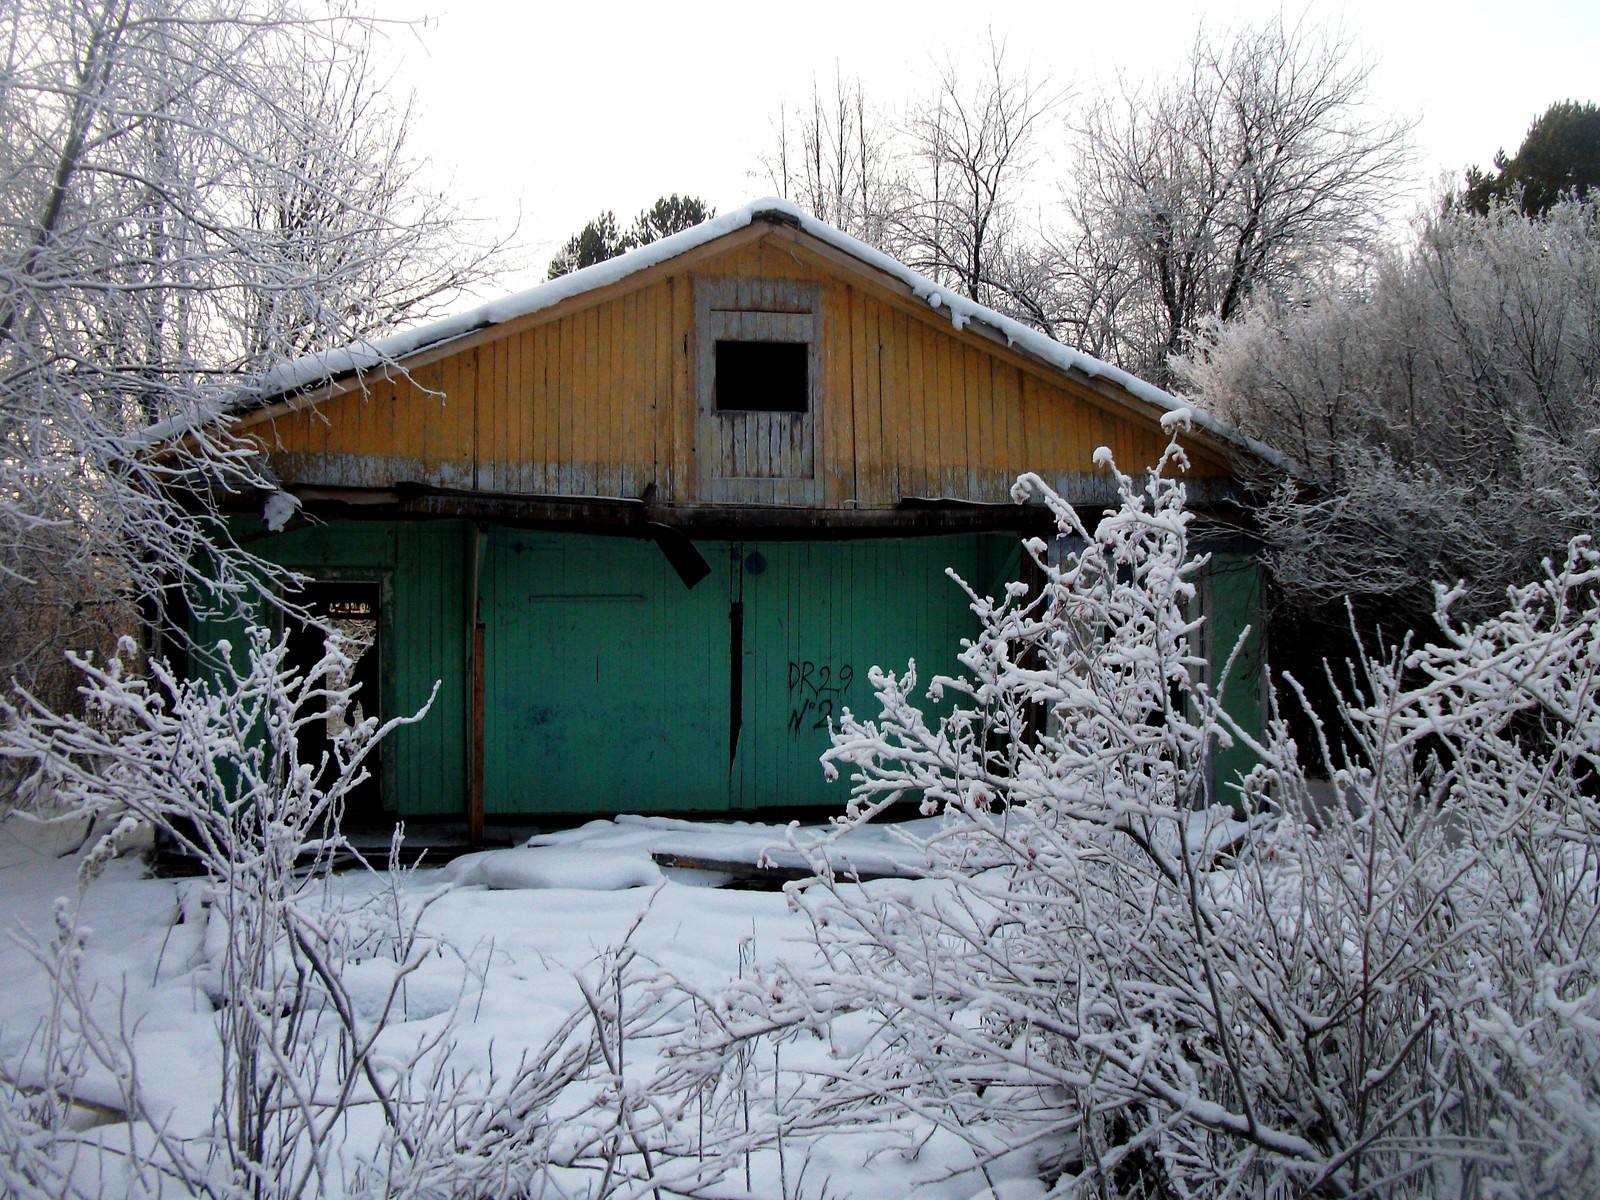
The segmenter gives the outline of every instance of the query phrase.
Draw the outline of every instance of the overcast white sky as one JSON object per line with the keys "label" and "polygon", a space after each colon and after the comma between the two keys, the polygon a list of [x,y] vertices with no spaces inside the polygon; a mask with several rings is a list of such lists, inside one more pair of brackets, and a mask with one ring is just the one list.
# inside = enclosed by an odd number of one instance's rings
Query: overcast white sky
{"label": "overcast white sky", "polygon": [[[616,3],[605,0],[517,3],[482,0],[377,0],[384,16],[430,15],[426,27],[394,36],[401,57],[398,82],[414,87],[421,110],[414,147],[434,160],[468,213],[504,223],[520,214],[520,234],[537,279],[552,250],[601,209],[612,208],[625,220],[665,192],[693,193],[725,211],[772,191],[756,161],[769,144],[779,103],[807,97],[813,76],[830,81],[835,67],[860,78],[870,98],[893,109],[927,86],[939,62],[983,44],[988,29],[1006,42],[1008,59],[1081,94],[1120,74],[1142,79],[1176,64],[1201,20],[1219,30],[1275,14],[1280,4],[1245,0],[1197,4],[1168,0],[1100,0],[1096,3],[878,3],[874,0]],[[1371,97],[1384,109],[1416,120],[1418,191],[1439,175],[1517,147],[1530,121],[1555,99],[1600,100],[1600,4],[1592,0],[1449,0],[1349,0],[1284,10],[1342,28],[1375,64]]]}

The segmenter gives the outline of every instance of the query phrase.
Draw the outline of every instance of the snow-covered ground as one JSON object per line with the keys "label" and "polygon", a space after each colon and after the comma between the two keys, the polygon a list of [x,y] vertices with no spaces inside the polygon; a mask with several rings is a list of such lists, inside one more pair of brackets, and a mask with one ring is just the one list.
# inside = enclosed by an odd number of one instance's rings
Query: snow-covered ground
{"label": "snow-covered ground", "polygon": [[[727,861],[801,863],[793,843],[814,840],[827,831],[746,823],[704,824],[626,816],[535,839],[529,846],[470,855],[437,869],[425,866],[400,874],[349,872],[313,884],[328,891],[320,902],[381,912],[385,904],[428,905],[419,931],[436,949],[405,983],[402,1015],[384,1036],[396,1047],[418,1043],[452,1022],[456,1070],[501,1069],[540,1046],[583,1001],[576,979],[623,939],[645,960],[709,993],[760,963],[815,955],[806,924],[781,891],[720,889],[725,876],[656,866],[652,852]],[[201,1136],[211,1126],[220,1094],[221,1056],[209,974],[203,879],[153,879],[136,855],[117,858],[79,894],[75,845],[83,826],[50,826],[12,817],[0,823],[0,912],[15,935],[0,941],[0,1068],[23,1085],[37,1082],[40,1034],[49,1017],[50,989],[28,942],[49,942],[59,912],[81,904],[85,971],[101,1018],[130,1031],[143,1109],[177,1137]],[[910,1194],[955,1200],[1039,1195],[1040,1185],[1022,1170],[964,1173],[968,1153],[952,1137],[902,1125],[898,1133],[844,1134],[789,1149],[785,1163],[770,1148],[739,1164],[715,1195],[870,1197]],[[843,871],[888,871],[921,857],[886,828],[868,827],[829,848],[830,859]],[[378,1006],[394,972],[381,953],[351,969],[347,982],[358,1005]],[[92,1071],[77,1092],[88,1103],[115,1109],[118,1089]],[[84,1123],[108,1122],[97,1134],[115,1132],[115,1116],[90,1108]],[[642,1067],[660,1050],[646,1043],[630,1050]]]}

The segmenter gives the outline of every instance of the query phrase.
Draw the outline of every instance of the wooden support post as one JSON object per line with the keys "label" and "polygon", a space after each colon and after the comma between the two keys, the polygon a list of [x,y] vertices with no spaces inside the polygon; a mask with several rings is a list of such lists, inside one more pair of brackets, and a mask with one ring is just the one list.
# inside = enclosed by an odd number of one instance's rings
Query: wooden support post
{"label": "wooden support post", "polygon": [[472,766],[469,820],[469,834],[473,845],[482,843],[484,828],[484,696],[485,692],[484,647],[485,626],[476,622],[473,631],[472,722]]}
{"label": "wooden support post", "polygon": [[480,618],[480,581],[485,535],[484,527],[474,526],[471,531],[472,549],[467,617],[470,651],[468,711],[469,774],[468,779],[468,832],[471,845],[482,844],[484,829],[484,712],[485,690],[485,624]]}

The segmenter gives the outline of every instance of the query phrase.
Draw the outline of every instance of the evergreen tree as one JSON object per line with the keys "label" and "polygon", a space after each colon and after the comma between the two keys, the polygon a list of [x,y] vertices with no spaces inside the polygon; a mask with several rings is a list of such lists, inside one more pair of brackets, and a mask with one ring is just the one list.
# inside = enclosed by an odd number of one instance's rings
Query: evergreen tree
{"label": "evergreen tree", "polygon": [[631,236],[620,232],[613,211],[605,210],[567,241],[550,264],[547,278],[552,279],[615,257],[634,247]]}
{"label": "evergreen tree", "polygon": [[658,199],[653,206],[638,215],[631,230],[631,236],[635,245],[644,245],[688,229],[713,217],[716,211],[699,198],[688,196],[680,196],[675,193]]}
{"label": "evergreen tree", "polygon": [[1532,123],[1516,155],[1508,158],[1502,149],[1495,156],[1493,174],[1474,167],[1468,169],[1462,207],[1481,214],[1486,213],[1493,202],[1520,194],[1520,207],[1527,216],[1542,216],[1568,191],[1583,197],[1592,187],[1600,186],[1600,108],[1593,102],[1562,101],[1553,104]]}
{"label": "evergreen tree", "polygon": [[628,251],[690,228],[714,216],[716,212],[701,199],[674,193],[658,199],[650,208],[640,212],[629,229],[624,231],[619,228],[615,214],[610,210],[604,211],[568,240],[550,263],[547,278],[552,279],[618,256]]}

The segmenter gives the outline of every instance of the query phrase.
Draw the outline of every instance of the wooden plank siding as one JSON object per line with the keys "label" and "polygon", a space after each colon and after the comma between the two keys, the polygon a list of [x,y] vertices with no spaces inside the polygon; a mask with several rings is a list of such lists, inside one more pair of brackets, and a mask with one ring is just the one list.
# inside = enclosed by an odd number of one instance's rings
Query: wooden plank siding
{"label": "wooden plank siding", "polygon": [[[368,375],[363,387],[276,405],[244,419],[280,479],[291,485],[381,489],[402,481],[521,495],[638,496],[652,483],[660,505],[773,504],[830,509],[890,510],[906,496],[1005,503],[1017,473],[1034,469],[1084,501],[1104,498],[1106,483],[1091,461],[1096,446],[1109,445],[1124,470],[1153,464],[1166,442],[1151,406],[1039,363],[910,298],[869,268],[847,269],[818,243],[787,229],[767,228],[642,271],[633,277],[415,357],[406,376]],[[696,286],[707,281],[758,296],[807,289],[818,297],[821,348],[810,447],[777,445],[770,421],[746,422],[763,432],[737,448],[740,463],[771,459],[759,486],[729,488],[723,448],[708,444],[695,360],[708,343],[696,326]],[[1192,479],[1223,483],[1232,476],[1226,452],[1198,435],[1189,439]]]}

